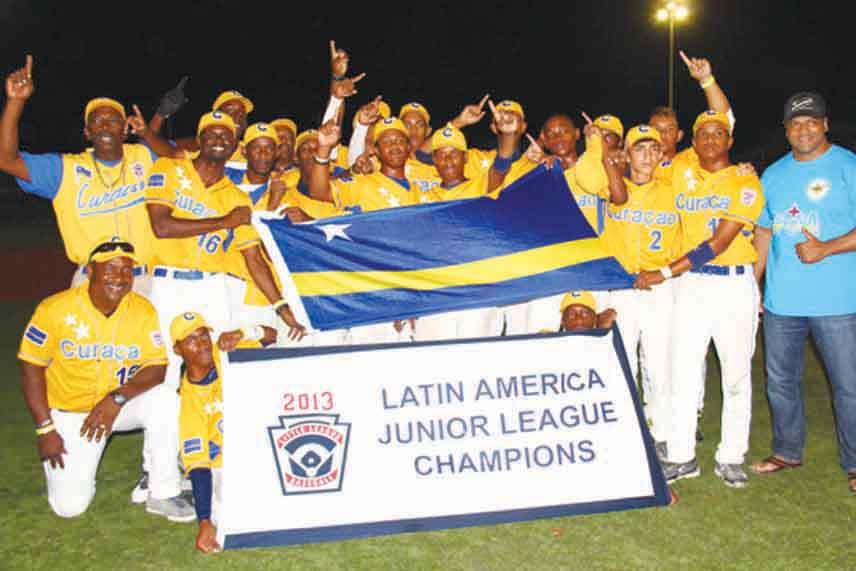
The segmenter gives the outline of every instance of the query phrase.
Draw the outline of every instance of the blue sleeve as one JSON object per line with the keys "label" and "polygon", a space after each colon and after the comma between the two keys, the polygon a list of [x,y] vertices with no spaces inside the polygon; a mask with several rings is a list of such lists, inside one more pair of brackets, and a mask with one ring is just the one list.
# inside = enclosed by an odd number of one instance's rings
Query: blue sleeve
{"label": "blue sleeve", "polygon": [[25,192],[51,200],[55,197],[59,190],[63,176],[63,161],[61,155],[57,153],[39,154],[32,154],[21,151],[20,155],[26,164],[29,175],[30,182],[16,177],[16,181],[21,189]]}
{"label": "blue sleeve", "polygon": [[194,505],[198,521],[211,518],[211,512],[213,489],[212,473],[210,469],[204,468],[198,468],[190,471],[189,478],[191,481],[194,500]]}
{"label": "blue sleeve", "polygon": [[769,194],[768,190],[771,186],[770,177],[765,173],[761,178],[762,192],[765,200],[765,204],[756,224],[758,226],[769,229],[772,225],[773,221],[773,216],[770,208],[771,202],[769,199]]}
{"label": "blue sleeve", "polygon": [[432,155],[421,150],[417,149],[415,152],[416,159],[423,163],[427,165],[433,165],[433,159]]}

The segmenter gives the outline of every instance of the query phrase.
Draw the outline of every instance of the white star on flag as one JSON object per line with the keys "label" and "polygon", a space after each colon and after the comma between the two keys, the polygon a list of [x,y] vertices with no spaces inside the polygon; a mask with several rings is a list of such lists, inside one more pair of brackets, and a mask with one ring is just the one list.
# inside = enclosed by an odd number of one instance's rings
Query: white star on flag
{"label": "white star on flag", "polygon": [[76,319],[76,318],[73,314],[69,313],[70,314],[67,314],[64,320],[65,324],[72,327],[76,325],[77,324]]}
{"label": "white star on flag", "polygon": [[76,336],[78,341],[89,337],[89,326],[81,321],[74,329],[74,332]]}
{"label": "white star on flag", "polygon": [[325,225],[319,225],[318,228],[324,232],[327,243],[338,237],[346,240],[353,241],[344,231],[352,225],[350,224],[329,224]]}

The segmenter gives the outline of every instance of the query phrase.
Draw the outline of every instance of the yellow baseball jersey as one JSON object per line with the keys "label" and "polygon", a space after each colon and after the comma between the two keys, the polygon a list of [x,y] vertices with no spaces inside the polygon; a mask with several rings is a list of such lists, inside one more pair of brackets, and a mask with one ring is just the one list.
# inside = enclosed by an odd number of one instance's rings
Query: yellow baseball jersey
{"label": "yellow baseball jersey", "polygon": [[88,292],[88,281],[79,286],[64,291],[47,298],[38,305],[25,330],[18,353],[19,360],[46,368],[47,399],[49,407],[74,412],[88,412],[110,392],[130,380],[142,367],[168,364],[156,311],[149,301],[134,292],[127,293],[113,314],[108,318],[93,305]]}
{"label": "yellow baseball jersey", "polygon": [[[497,155],[497,150],[493,149],[488,151],[472,148],[467,150],[467,162],[465,166],[465,178],[472,180],[476,179],[482,174],[488,171],[492,166]],[[512,164],[505,178],[504,184],[508,184],[521,177],[538,166],[538,164],[532,162],[524,155],[518,153],[516,153]]]}
{"label": "yellow baseball jersey", "polygon": [[91,150],[75,154],[50,154],[38,155],[20,153],[27,166],[30,177],[29,182],[17,178],[18,184],[24,191],[51,200],[68,259],[77,264],[86,264],[94,243],[105,236],[119,235],[125,237],[134,244],[137,256],[144,264],[149,261],[154,239],[144,202],[146,177],[155,159],[149,147],[138,144],[125,144],[123,148],[123,158],[114,164],[96,161]]}
{"label": "yellow baseball jersey", "polygon": [[[231,180],[225,176],[212,186],[206,188],[190,160],[161,158],[152,167],[146,187],[146,202],[168,206],[171,210],[173,217],[185,219],[204,219],[224,216],[237,206],[253,207],[249,197],[235,186]],[[232,230],[223,230],[186,238],[155,239],[155,250],[152,258],[153,264],[215,272],[227,271],[227,257],[230,251],[240,251],[257,245],[261,240],[252,225],[242,225]]]}
{"label": "yellow baseball jersey", "polygon": [[[181,400],[179,418],[180,456],[187,475],[195,468],[218,468],[222,467],[223,447],[223,405],[220,352],[215,348],[213,354],[215,366],[204,378],[196,382],[189,381],[186,369],[182,376],[180,388]],[[262,348],[261,343],[257,341],[241,341],[236,348]]]}
{"label": "yellow baseball jersey", "polygon": [[335,205],[338,209],[354,212],[366,212],[389,208],[418,204],[420,192],[413,183],[406,179],[400,181],[389,177],[378,171],[367,175],[347,175],[331,182],[332,191]]}
{"label": "yellow baseball jersey", "polygon": [[[486,171],[477,178],[465,181],[451,188],[446,188],[439,186],[432,188],[426,196],[428,198],[423,202],[440,202],[463,199],[479,198],[488,194],[489,171]],[[504,184],[490,195],[495,198],[506,184]]]}
{"label": "yellow baseball jersey", "polygon": [[697,167],[699,162],[698,156],[693,148],[690,147],[678,153],[671,159],[664,159],[658,166],[655,171],[654,177],[661,185],[671,186],[673,181],[674,171],[682,172],[688,167]]}
{"label": "yellow baseball jersey", "polygon": [[344,215],[349,213],[348,212],[338,209],[332,204],[325,202],[312,199],[309,195],[308,185],[302,184],[300,171],[296,166],[276,176],[286,184],[287,189],[280,203],[278,210],[290,206],[298,207],[308,215],[314,219],[320,219]]}
{"label": "yellow baseball jersey", "polygon": [[582,213],[592,228],[600,235],[603,231],[605,222],[604,213],[606,204],[610,199],[609,180],[602,162],[603,152],[601,138],[593,138],[587,144],[587,148],[578,158],[577,162],[570,168],[565,170],[565,177],[571,191]]}
{"label": "yellow baseball jersey", "polygon": [[415,184],[420,194],[420,202],[427,202],[431,201],[429,194],[434,188],[439,187],[441,183],[441,179],[434,166],[412,158],[407,160],[405,167],[405,177],[414,184]]}
{"label": "yellow baseball jersey", "polygon": [[638,185],[625,178],[629,201],[621,205],[610,204],[606,209],[605,230],[603,234],[610,252],[629,273],[637,273],[643,270],[656,270],[667,264],[680,254],[680,221],[674,203],[670,187],[662,185],[655,179],[646,184]]}
{"label": "yellow baseball jersey", "polygon": [[331,167],[338,167],[344,170],[348,170],[351,167],[348,163],[348,154],[349,150],[348,146],[342,144],[338,144],[336,148],[336,155],[335,159],[331,163]]}
{"label": "yellow baseball jersey", "polygon": [[752,244],[754,226],[764,206],[764,199],[758,177],[753,175],[738,175],[736,165],[712,173],[706,171],[698,165],[678,164],[683,168],[674,172],[672,187],[675,207],[680,216],[682,230],[680,253],[684,254],[713,236],[720,219],[732,220],[743,224],[743,228],[726,250],[709,263],[715,265],[727,265],[748,264],[756,261],[758,255]]}

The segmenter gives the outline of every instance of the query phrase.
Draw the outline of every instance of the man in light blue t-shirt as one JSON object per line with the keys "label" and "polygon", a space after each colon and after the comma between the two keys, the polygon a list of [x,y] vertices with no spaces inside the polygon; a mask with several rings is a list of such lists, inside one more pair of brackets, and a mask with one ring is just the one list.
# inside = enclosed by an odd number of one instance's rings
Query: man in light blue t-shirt
{"label": "man in light blue t-shirt", "polygon": [[801,381],[807,335],[811,333],[830,378],[833,394],[841,466],[847,474],[850,493],[856,493],[856,298],[849,284],[856,274],[856,154],[829,142],[826,103],[820,94],[803,92],[792,95],[785,104],[784,123],[786,137],[793,151],[766,169],[761,179],[766,206],[757,224],[755,244],[760,255],[754,272],[759,280],[766,273],[763,322],[766,351],[767,393],[771,408],[773,429],[772,455],[754,465],[755,474],[766,474],[801,466],[806,430],[806,424]]}

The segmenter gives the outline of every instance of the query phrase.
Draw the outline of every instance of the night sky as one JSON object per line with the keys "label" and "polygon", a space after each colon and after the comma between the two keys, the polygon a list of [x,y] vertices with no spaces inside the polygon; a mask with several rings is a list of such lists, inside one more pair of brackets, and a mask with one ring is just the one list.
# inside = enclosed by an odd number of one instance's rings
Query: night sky
{"label": "night sky", "polygon": [[[23,64],[25,52],[34,54],[35,93],[22,120],[22,147],[37,152],[82,149],[82,108],[90,97],[109,94],[126,104],[137,103],[149,119],[162,94],[186,74],[192,76],[186,90],[190,101],[170,126],[175,136],[192,134],[199,116],[209,110],[215,96],[224,89],[237,88],[257,104],[250,122],[285,116],[296,118],[301,129],[316,126],[328,96],[329,64],[328,39],[333,39],[351,55],[351,74],[366,72],[359,94],[348,101],[347,126],[355,108],[380,93],[395,110],[414,99],[428,105],[435,127],[489,91],[497,101],[508,97],[524,104],[531,133],[536,134],[546,116],[558,110],[579,118],[579,112],[617,114],[627,127],[645,120],[651,107],[666,102],[668,30],[653,20],[657,0],[611,0],[566,3],[546,11],[544,2],[402,2],[396,10],[389,4],[353,3],[353,8],[335,4],[282,2],[279,9],[268,3],[225,1],[120,2],[104,3],[7,0],[0,2],[4,25],[1,69],[5,75]],[[733,157],[754,159],[786,150],[780,121],[784,99],[794,91],[819,89],[829,100],[833,141],[856,142],[856,99],[854,95],[853,21],[844,2],[687,0],[693,15],[678,30],[677,45],[691,55],[710,58],[717,78],[728,94],[738,119]],[[682,127],[688,128],[694,116],[704,108],[704,95],[676,58],[677,100]],[[485,148],[492,143],[486,121],[465,131],[471,142]]]}

